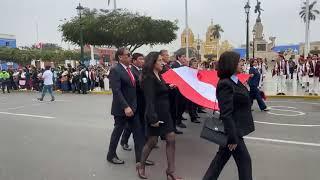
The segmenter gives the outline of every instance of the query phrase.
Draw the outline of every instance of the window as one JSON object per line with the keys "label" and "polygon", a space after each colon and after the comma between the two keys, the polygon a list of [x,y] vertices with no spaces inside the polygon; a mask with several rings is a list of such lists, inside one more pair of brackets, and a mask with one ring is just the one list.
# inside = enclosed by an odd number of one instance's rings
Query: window
{"label": "window", "polygon": [[6,47],[10,46],[10,43],[9,42],[5,42],[5,46],[8,46]]}
{"label": "window", "polygon": [[266,44],[257,44],[257,51],[266,51]]}

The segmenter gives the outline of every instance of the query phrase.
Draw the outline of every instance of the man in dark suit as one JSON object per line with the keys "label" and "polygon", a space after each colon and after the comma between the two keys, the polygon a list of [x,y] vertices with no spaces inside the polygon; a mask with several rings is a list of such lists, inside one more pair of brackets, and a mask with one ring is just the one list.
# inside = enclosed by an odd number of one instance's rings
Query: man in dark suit
{"label": "man in dark suit", "polygon": [[128,124],[133,135],[135,150],[136,162],[139,163],[141,158],[142,149],[143,143],[144,145],[143,138],[141,131],[141,127],[137,110],[136,81],[133,74],[130,69],[131,57],[130,52],[125,48],[119,48],[115,55],[116,59],[119,63],[114,66],[110,71],[109,77],[112,89],[113,95],[113,99],[112,104],[111,113],[114,117],[115,122],[113,131],[111,137],[109,148],[109,151],[107,155],[107,161],[114,164],[124,164],[124,161],[119,159],[116,153],[116,151],[122,132]]}
{"label": "man in dark suit", "polygon": [[[170,101],[170,105],[171,115],[173,120],[173,124],[175,129],[175,133],[178,134],[183,134],[183,132],[176,129],[176,120],[177,110],[175,102],[176,91],[178,91],[175,89],[171,89],[169,93]],[[170,62],[170,58],[169,54],[167,50],[162,50],[161,49],[160,54],[162,57],[163,65],[163,69],[161,73],[162,74],[166,72],[171,69]]]}
{"label": "man in dark suit", "polygon": [[[142,73],[142,68],[144,64],[144,58],[143,54],[138,53],[134,53],[136,54],[133,54],[132,59],[131,70],[136,80],[136,84],[137,102],[137,111],[139,115],[139,118],[141,123],[141,127],[143,135],[145,135],[145,131],[144,114],[144,109],[145,104],[144,95],[142,90],[140,86],[140,77]],[[131,131],[129,127],[127,127],[123,132],[120,144],[123,148],[123,149],[127,151],[131,151],[131,149],[129,145],[128,146],[128,141],[130,137],[131,133]]]}
{"label": "man in dark suit", "polygon": [[[177,88],[176,90],[175,103],[177,109],[176,114],[177,127],[184,128],[186,128],[186,126],[183,122],[182,124],[182,120],[187,120],[182,117],[184,116],[182,116],[186,108],[186,104],[187,100],[184,97]],[[186,56],[183,54],[178,54],[176,57],[176,61],[174,61],[171,65],[171,67],[172,69],[177,68],[184,66],[187,64]]]}

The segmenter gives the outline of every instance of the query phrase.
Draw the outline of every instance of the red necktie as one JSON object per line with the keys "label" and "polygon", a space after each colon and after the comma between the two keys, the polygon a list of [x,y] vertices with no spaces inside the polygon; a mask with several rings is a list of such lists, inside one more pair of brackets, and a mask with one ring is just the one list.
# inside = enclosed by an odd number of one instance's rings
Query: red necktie
{"label": "red necktie", "polygon": [[132,75],[131,71],[129,67],[127,67],[127,71],[130,78],[133,86],[135,86],[135,80],[133,74]]}

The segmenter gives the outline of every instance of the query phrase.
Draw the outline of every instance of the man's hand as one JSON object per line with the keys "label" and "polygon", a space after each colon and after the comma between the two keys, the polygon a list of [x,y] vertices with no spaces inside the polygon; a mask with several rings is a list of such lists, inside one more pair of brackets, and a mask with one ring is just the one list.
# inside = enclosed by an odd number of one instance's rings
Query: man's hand
{"label": "man's hand", "polygon": [[129,107],[125,108],[124,112],[125,110],[125,114],[127,117],[131,117],[135,114],[134,113],[130,107]]}
{"label": "man's hand", "polygon": [[158,122],[150,125],[153,127],[160,127],[160,122],[158,121]]}
{"label": "man's hand", "polygon": [[237,145],[238,144],[229,144],[228,147],[230,151],[234,151],[236,149]]}
{"label": "man's hand", "polygon": [[176,85],[172,84],[169,85],[170,89],[172,89],[176,88]]}

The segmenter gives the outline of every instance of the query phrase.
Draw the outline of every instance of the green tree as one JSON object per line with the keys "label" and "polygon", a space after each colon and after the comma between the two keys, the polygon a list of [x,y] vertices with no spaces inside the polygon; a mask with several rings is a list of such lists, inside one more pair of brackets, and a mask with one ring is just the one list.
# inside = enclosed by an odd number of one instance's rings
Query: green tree
{"label": "green tree", "polygon": [[[312,2],[309,6],[309,21],[312,21],[310,20],[314,21],[316,20],[316,16],[320,14],[320,11],[316,9],[315,10],[315,6],[317,2],[318,1],[316,1]],[[306,14],[307,6],[306,2],[304,2],[302,8],[301,6],[301,10],[299,14],[302,19],[303,19],[306,24],[307,20]]]}
{"label": "green tree", "polygon": [[221,37],[221,33],[224,32],[224,31],[220,25],[219,24],[215,24],[217,25],[214,25],[212,35],[214,38],[215,39],[220,39]]}
{"label": "green tree", "polygon": [[81,20],[77,17],[72,18],[71,20],[59,26],[59,30],[62,32],[64,40],[80,45],[80,24],[82,24],[84,37],[84,43],[93,45],[102,46],[128,47],[131,52],[133,52],[138,48],[144,45],[151,45],[166,44],[171,42],[177,38],[176,32],[178,29],[177,22],[173,22],[166,20],[153,19],[148,16],[144,16],[137,13],[132,13],[126,10],[117,10],[113,11],[92,9],[94,10],[86,9]]}

